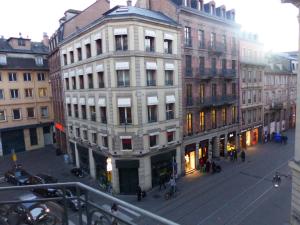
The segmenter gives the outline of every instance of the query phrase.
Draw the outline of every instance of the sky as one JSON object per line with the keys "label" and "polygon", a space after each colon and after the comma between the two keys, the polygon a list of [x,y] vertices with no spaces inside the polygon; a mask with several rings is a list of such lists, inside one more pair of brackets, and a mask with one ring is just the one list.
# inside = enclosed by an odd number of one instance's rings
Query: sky
{"label": "sky", "polygon": [[[256,33],[258,34],[260,41],[264,43],[266,51],[280,52],[285,51],[292,51],[298,49],[298,23],[297,19],[298,11],[292,4],[282,4],[280,0],[215,0],[217,6],[224,4],[227,10],[234,8],[236,12],[236,21],[242,26],[241,30]],[[58,21],[64,14],[67,9],[73,9],[82,10],[96,1],[94,0],[25,0],[4,0],[1,2],[0,25],[0,34],[6,38],[14,36],[18,37],[20,32],[23,37],[28,37],[34,41],[41,41],[44,32],[47,32],[50,37],[58,27]],[[126,0],[111,0],[111,7],[118,5],[126,5]],[[204,0],[205,4],[209,0]]]}

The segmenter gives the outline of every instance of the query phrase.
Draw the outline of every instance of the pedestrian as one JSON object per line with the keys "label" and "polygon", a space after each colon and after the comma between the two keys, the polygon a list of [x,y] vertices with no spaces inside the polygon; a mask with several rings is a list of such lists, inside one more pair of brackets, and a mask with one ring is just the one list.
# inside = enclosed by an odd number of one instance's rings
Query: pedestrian
{"label": "pedestrian", "polygon": [[237,155],[237,150],[234,150],[233,153],[234,161],[237,161],[238,156]]}
{"label": "pedestrian", "polygon": [[172,194],[174,194],[176,190],[176,182],[175,177],[171,176],[170,181],[170,183]]}
{"label": "pedestrian", "polygon": [[209,160],[207,160],[206,163],[206,172],[209,173],[210,171],[211,164]]}
{"label": "pedestrian", "polygon": [[142,190],[140,186],[138,184],[136,193],[137,195],[137,200],[140,201],[141,201],[142,194]]}
{"label": "pedestrian", "polygon": [[246,151],[242,150],[241,155],[242,162],[245,162],[245,156],[246,158],[245,152]]}
{"label": "pedestrian", "polygon": [[166,189],[165,180],[165,175],[163,174],[161,174],[159,178],[159,189],[160,191],[163,186],[165,190]]}
{"label": "pedestrian", "polygon": [[118,208],[116,203],[113,203],[112,207],[111,208],[112,217],[112,221],[111,225],[118,225],[117,217],[118,215]]}
{"label": "pedestrian", "polygon": [[200,170],[201,172],[204,166],[204,159],[202,158],[200,158],[199,162],[200,168]]}
{"label": "pedestrian", "polygon": [[232,150],[229,152],[230,156],[230,160],[233,161],[233,151]]}

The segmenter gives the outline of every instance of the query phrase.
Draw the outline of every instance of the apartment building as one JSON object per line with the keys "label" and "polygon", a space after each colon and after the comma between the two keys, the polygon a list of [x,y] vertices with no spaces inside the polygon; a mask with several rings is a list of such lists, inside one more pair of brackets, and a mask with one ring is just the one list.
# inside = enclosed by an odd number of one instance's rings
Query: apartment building
{"label": "apartment building", "polygon": [[227,10],[224,5],[217,7],[214,1],[205,3],[201,0],[186,0],[182,1],[172,0],[161,1],[155,0],[137,0],[137,6],[161,12],[176,20],[182,27],[181,31],[182,45],[182,61],[183,99],[182,105],[183,109],[183,159],[182,166],[186,173],[194,171],[198,166],[201,159],[204,161],[226,156],[228,151],[231,151],[237,148],[239,143],[238,122],[238,39],[239,26],[235,21],[235,10]]}
{"label": "apartment building", "polygon": [[263,44],[259,42],[257,35],[249,33],[242,32],[239,39],[240,45],[240,113],[241,117],[240,124],[240,147],[245,148],[255,145],[262,140],[263,130],[263,120],[264,116],[263,105],[263,84],[264,71],[266,66],[266,62],[263,50]]}
{"label": "apartment building", "polygon": [[0,41],[0,155],[4,155],[11,154],[12,151],[18,152],[40,148],[46,145],[52,144],[52,135],[53,137],[52,126],[53,116],[51,102],[51,90],[49,86],[48,61],[47,62],[48,46],[48,38],[45,34],[42,42],[33,42],[29,39],[20,37],[18,38],[12,37],[8,39],[1,38]]}
{"label": "apartment building", "polygon": [[105,13],[100,17],[70,36],[66,36],[60,45],[60,53],[65,92],[66,120],[70,150],[70,154],[76,163],[93,177],[104,184],[111,183],[114,190],[118,193],[135,193],[138,184],[145,191],[158,184],[160,175],[168,176],[175,173],[181,174],[181,128],[182,124],[181,67],[181,49],[177,47],[180,43],[180,28],[175,21],[160,13],[134,7],[130,6],[115,7]]}
{"label": "apartment building", "polygon": [[292,59],[285,54],[274,54],[268,56],[268,66],[266,69],[264,79],[264,133],[266,140],[271,139],[274,132],[278,133],[284,131],[289,128],[290,124],[293,125],[295,122],[295,113],[296,107],[294,102],[296,98],[296,89],[297,77],[295,73],[293,73],[292,66]]}

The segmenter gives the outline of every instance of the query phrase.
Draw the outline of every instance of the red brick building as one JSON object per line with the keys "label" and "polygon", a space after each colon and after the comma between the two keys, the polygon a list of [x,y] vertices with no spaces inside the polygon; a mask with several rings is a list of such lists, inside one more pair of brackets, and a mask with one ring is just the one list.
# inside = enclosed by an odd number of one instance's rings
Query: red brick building
{"label": "red brick building", "polygon": [[153,0],[137,0],[137,6],[152,9],[150,10],[159,11],[176,20],[182,27],[182,63],[183,95],[183,148],[182,155],[185,159],[183,167],[186,173],[197,168],[201,159],[205,162],[208,159],[217,158],[226,156],[228,152],[237,148],[239,138],[238,127],[238,92],[239,88],[238,73],[238,39],[239,25],[235,23],[235,10],[226,10],[225,6],[219,6],[218,8],[213,0],[205,4],[202,0],[167,0],[163,1]]}

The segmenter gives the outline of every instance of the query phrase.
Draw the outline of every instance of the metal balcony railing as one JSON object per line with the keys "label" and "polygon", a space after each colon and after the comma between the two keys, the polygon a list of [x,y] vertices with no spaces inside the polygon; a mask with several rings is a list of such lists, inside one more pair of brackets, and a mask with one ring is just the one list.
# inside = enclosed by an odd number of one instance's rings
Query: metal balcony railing
{"label": "metal balcony railing", "polygon": [[240,58],[240,62],[245,64],[256,65],[260,65],[264,66],[267,65],[266,59],[265,58],[257,57],[251,57],[241,56]]}
{"label": "metal balcony railing", "polygon": [[198,98],[197,101],[197,106],[204,107],[215,107],[225,105],[229,105],[233,104],[237,101],[237,97],[232,95],[228,95],[224,96],[214,96],[203,98]]}
{"label": "metal balcony railing", "polygon": [[208,50],[211,52],[219,55],[225,53],[226,51],[226,45],[222,44],[224,43],[218,42],[213,42],[209,41],[207,45],[208,46]]}
{"label": "metal balcony railing", "polygon": [[[0,224],[9,225],[23,224],[24,217],[21,217],[20,214],[14,212],[14,210],[27,204],[34,205],[38,205],[42,204],[48,208],[45,219],[48,222],[42,224],[51,224],[56,225],[60,224],[65,225],[108,225],[112,224],[127,225],[180,225],[176,223],[133,205],[91,187],[78,182],[72,182],[66,183],[47,184],[23,186],[0,187],[0,193],[1,197],[0,204]],[[61,195],[53,197],[39,197],[28,200],[21,200],[20,196],[30,193],[32,189],[55,189],[60,190]],[[69,207],[71,200],[80,206],[77,211],[70,211]],[[112,204],[116,204],[117,208],[117,213],[114,213],[111,209]],[[71,188],[75,194],[72,196],[66,194]]]}

